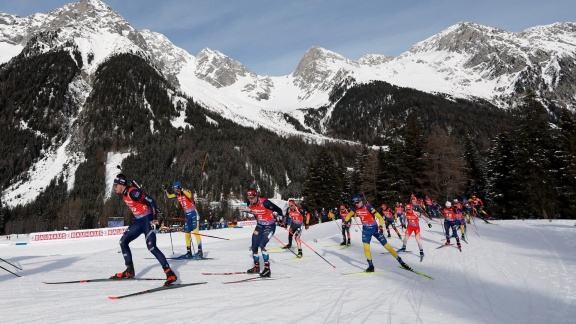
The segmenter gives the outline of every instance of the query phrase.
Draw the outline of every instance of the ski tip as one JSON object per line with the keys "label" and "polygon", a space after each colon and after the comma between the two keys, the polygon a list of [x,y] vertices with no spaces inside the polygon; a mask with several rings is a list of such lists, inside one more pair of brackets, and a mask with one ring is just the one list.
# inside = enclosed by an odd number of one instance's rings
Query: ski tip
{"label": "ski tip", "polygon": [[108,298],[112,300],[116,300],[119,299],[118,296],[109,296]]}

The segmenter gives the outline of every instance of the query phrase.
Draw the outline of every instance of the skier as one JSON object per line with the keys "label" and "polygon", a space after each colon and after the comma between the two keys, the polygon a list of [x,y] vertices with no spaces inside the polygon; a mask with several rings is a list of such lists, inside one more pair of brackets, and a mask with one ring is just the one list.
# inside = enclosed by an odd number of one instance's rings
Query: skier
{"label": "skier", "polygon": [[[203,252],[201,238],[199,234],[199,225],[200,220],[199,215],[196,210],[194,199],[192,193],[189,189],[183,188],[181,182],[177,181],[173,184],[174,194],[168,193],[166,189],[163,189],[164,193],[168,199],[172,199],[176,198],[180,203],[184,211],[186,219],[184,228],[187,250],[186,254],[181,256],[181,258],[191,259],[192,258],[203,258]],[[197,242],[198,252],[193,256],[191,246],[191,233],[194,233]]]}
{"label": "skier", "polygon": [[253,214],[257,222],[257,225],[252,236],[252,248],[254,264],[254,267],[247,270],[248,273],[259,273],[260,269],[260,264],[258,252],[258,247],[261,250],[264,262],[264,269],[260,274],[261,277],[270,277],[271,275],[268,251],[266,249],[266,245],[274,234],[276,227],[276,220],[273,213],[274,211],[279,217],[283,217],[283,213],[281,209],[269,200],[263,197],[260,197],[255,189],[251,188],[247,190],[248,207]]}
{"label": "skier", "polygon": [[452,206],[451,201],[446,201],[445,206],[442,210],[445,219],[444,222],[445,233],[446,237],[446,241],[445,245],[450,245],[450,237],[449,230],[452,229],[453,234],[456,239],[458,248],[461,252],[461,246],[457,232],[456,223],[456,213]]}
{"label": "skier", "polygon": [[407,220],[408,225],[406,230],[402,248],[397,251],[400,252],[405,252],[408,239],[410,238],[412,232],[414,232],[419,247],[420,253],[420,261],[422,262],[423,256],[424,258],[423,248],[421,240],[420,228],[419,223],[419,218],[423,215],[418,212],[413,210],[410,204],[406,204],[406,211],[405,215]]}
{"label": "skier", "polygon": [[466,242],[466,222],[463,205],[460,203],[458,199],[453,199],[453,207],[456,212],[456,225],[460,227],[461,233],[461,239]]}
{"label": "skier", "polygon": [[292,244],[292,238],[294,235],[296,243],[298,247],[298,252],[297,257],[300,258],[302,257],[302,246],[300,238],[302,230],[302,227],[305,225],[308,229],[309,219],[309,214],[307,214],[305,224],[304,223],[304,216],[305,212],[300,208],[296,205],[294,200],[289,200],[289,206],[285,213],[287,219],[286,223],[289,233],[288,240],[288,244],[282,248],[287,249],[291,248]]}
{"label": "skier", "polygon": [[382,216],[384,216],[385,224],[385,228],[387,232],[387,237],[390,238],[391,236],[389,227],[391,226],[398,236],[399,239],[402,239],[401,235],[395,225],[394,220],[394,216],[392,212],[384,202],[381,206]]}
{"label": "skier", "polygon": [[345,205],[340,205],[340,215],[342,223],[342,234],[343,240],[341,244],[339,245],[350,245],[351,243],[351,236],[350,232],[351,220],[350,218],[348,221],[345,220],[348,213],[348,211]]}
{"label": "skier", "polygon": [[383,232],[383,227],[384,219],[371,205],[364,203],[359,195],[355,194],[353,198],[354,207],[352,207],[345,220],[350,220],[352,216],[356,215],[360,218],[362,225],[362,238],[365,256],[367,257],[368,267],[365,272],[375,272],[370,249],[370,243],[372,236],[376,238],[393,257],[400,263],[402,267],[408,270],[413,270],[405,263],[404,263],[395,250],[388,244]]}
{"label": "skier", "polygon": [[438,205],[435,201],[428,196],[425,196],[425,200],[424,200],[426,207],[427,212],[430,217],[437,217]]}
{"label": "skier", "polygon": [[484,206],[482,200],[474,195],[472,195],[472,196],[469,200],[469,201],[472,206],[473,210],[475,213],[474,217],[475,216],[476,216],[480,217],[482,220],[486,221],[484,216],[482,214],[488,215],[483,211],[483,208]]}
{"label": "skier", "polygon": [[415,210],[426,216],[431,219],[430,215],[427,214],[424,207],[424,202],[422,198],[418,198],[413,194],[411,194],[410,200],[413,210]]}
{"label": "skier", "polygon": [[399,220],[403,229],[406,229],[406,224],[404,214],[404,209],[403,205],[399,202],[396,202],[395,207],[395,212],[396,216]]}
{"label": "skier", "polygon": [[122,195],[123,200],[135,216],[135,220],[127,229],[119,241],[127,269],[110,277],[110,279],[129,279],[134,278],[135,272],[129,243],[142,234],[145,234],[146,245],[149,251],[154,255],[161,265],[166,275],[166,280],[164,285],[169,285],[176,281],[177,277],[170,267],[164,255],[156,245],[156,236],[154,229],[157,225],[157,212],[155,200],[137,188],[128,184],[126,176],[122,174],[118,174],[114,180],[113,191],[118,194]]}

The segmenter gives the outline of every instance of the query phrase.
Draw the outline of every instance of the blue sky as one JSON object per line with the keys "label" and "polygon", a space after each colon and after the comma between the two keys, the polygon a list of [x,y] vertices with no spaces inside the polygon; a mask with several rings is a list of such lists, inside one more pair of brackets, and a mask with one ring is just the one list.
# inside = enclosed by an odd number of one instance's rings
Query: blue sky
{"label": "blue sky", "polygon": [[[480,1],[454,0],[221,0],[103,0],[107,5],[120,14],[136,29],[147,29],[164,34],[175,44],[195,56],[203,47],[217,50],[241,63],[259,75],[277,76],[291,74],[308,48],[319,46],[356,60],[365,54],[383,54],[395,56],[409,50],[411,46],[461,21],[473,22],[514,32],[519,32],[530,27],[558,22],[575,22],[576,0],[484,0]],[[25,16],[38,12],[47,12],[76,0],[0,0],[0,12]]]}

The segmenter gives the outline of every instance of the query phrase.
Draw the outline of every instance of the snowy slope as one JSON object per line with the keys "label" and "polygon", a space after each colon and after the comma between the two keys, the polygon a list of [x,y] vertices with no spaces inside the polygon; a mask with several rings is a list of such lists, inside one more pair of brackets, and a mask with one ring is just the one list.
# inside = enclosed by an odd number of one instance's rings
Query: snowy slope
{"label": "snowy slope", "polygon": [[[302,133],[285,120],[287,115],[298,120],[305,127],[305,109],[330,106],[322,122],[328,122],[332,111],[329,100],[330,91],[345,80],[363,83],[379,80],[432,93],[445,93],[456,97],[485,99],[503,108],[512,107],[526,88],[535,88],[543,101],[576,110],[576,66],[576,23],[561,23],[530,28],[521,33],[513,33],[472,23],[459,23],[415,45],[397,58],[379,54],[368,54],[356,61],[320,47],[312,47],[307,51],[293,73],[283,76],[260,76],[218,50],[204,49],[196,57],[175,45],[163,35],[147,30],[137,31],[121,16],[101,0],[82,0],[47,12],[22,17],[0,12],[0,64],[8,62],[22,51],[27,43],[39,33],[49,33],[50,37],[38,37],[38,50],[45,51],[64,47],[72,53],[73,47],[81,53],[83,62],[82,71],[70,87],[70,96],[79,105],[78,114],[91,91],[95,70],[111,56],[120,53],[134,53],[145,58],[179,90],[207,108],[239,124],[250,127],[265,127],[283,136],[298,135],[310,142],[321,143],[332,140],[310,128],[311,133]],[[71,137],[50,147],[43,158],[29,169],[38,171],[22,177],[29,180],[14,183],[2,193],[4,202],[11,207],[31,201],[57,176],[64,175],[70,190],[74,185],[73,173],[84,156],[70,148],[78,149],[74,131],[82,127],[77,121],[79,116],[73,115],[69,120]],[[172,120],[174,127],[183,126],[184,112]],[[25,193],[28,200],[21,199]]]}
{"label": "snowy slope", "polygon": [[[64,243],[39,243],[22,246],[8,245],[10,241],[0,238],[0,254],[2,258],[23,268],[18,278],[0,269],[0,303],[5,312],[1,318],[5,323],[57,322],[115,323],[122,322],[161,321],[167,323],[180,323],[186,321],[205,323],[481,323],[573,323],[576,315],[576,265],[573,221],[500,221],[495,225],[476,222],[478,235],[471,231],[462,253],[452,247],[433,249],[442,243],[441,227],[436,222],[431,229],[423,228],[423,243],[426,256],[422,264],[414,254],[402,254],[403,259],[415,268],[436,278],[431,280],[397,268],[397,262],[376,242],[371,245],[376,270],[381,273],[370,275],[342,275],[367,268],[359,233],[352,230],[352,247],[341,251],[339,229],[334,222],[312,226],[302,237],[310,247],[336,267],[331,266],[308,248],[304,246],[304,259],[295,260],[289,251],[270,250],[272,277],[279,280],[226,285],[221,283],[246,276],[204,276],[201,272],[225,272],[246,270],[251,264],[249,248],[252,228],[212,230],[201,233],[232,239],[224,240],[203,237],[204,250],[216,260],[171,262],[182,282],[209,282],[205,285],[157,293],[116,301],[108,300],[107,296],[134,292],[155,287],[157,282],[114,282],[61,285],[46,285],[41,282],[106,277],[124,268],[116,237],[102,238]],[[164,277],[160,267],[143,245],[145,240],[141,237],[131,243],[137,275],[144,277]],[[167,255],[172,255],[170,235],[163,234],[158,237],[160,249]],[[173,233],[172,238],[176,255],[185,251],[183,233]],[[285,242],[288,234],[280,227],[275,236]],[[408,250],[417,251],[416,241],[412,237],[408,243]],[[389,243],[398,249],[402,244],[398,239],[392,238]],[[273,239],[267,247],[277,247],[281,244]],[[14,270],[9,264],[1,263],[4,268]]]}

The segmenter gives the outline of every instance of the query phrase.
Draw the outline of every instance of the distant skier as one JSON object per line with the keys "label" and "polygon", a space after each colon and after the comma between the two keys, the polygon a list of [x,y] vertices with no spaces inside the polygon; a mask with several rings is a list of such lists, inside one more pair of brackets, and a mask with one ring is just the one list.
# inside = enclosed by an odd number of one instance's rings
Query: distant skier
{"label": "distant skier", "polygon": [[274,235],[276,227],[276,220],[273,213],[274,211],[281,217],[284,215],[281,209],[269,200],[259,196],[256,190],[250,187],[247,192],[248,207],[253,214],[257,222],[257,225],[252,236],[252,247],[254,267],[247,270],[248,273],[259,273],[260,269],[260,264],[258,252],[259,247],[262,252],[264,263],[264,269],[260,274],[261,277],[270,277],[271,275],[268,251],[266,250],[266,246],[272,236]]}
{"label": "distant skier", "polygon": [[350,232],[351,220],[346,221],[346,216],[347,216],[349,212],[346,207],[343,203],[340,207],[339,211],[342,224],[341,223],[343,241],[339,244],[342,245],[350,245],[351,243],[351,236]]}
{"label": "distant skier", "polygon": [[406,204],[405,214],[407,222],[407,230],[406,230],[402,248],[397,251],[400,252],[405,252],[406,250],[407,242],[411,235],[411,233],[414,233],[419,247],[420,253],[420,262],[424,258],[423,248],[420,231],[419,218],[423,215],[418,212],[413,210],[411,204]]}
{"label": "distant skier", "polygon": [[473,194],[469,200],[469,201],[472,206],[474,214],[474,216],[479,216],[482,220],[487,221],[484,216],[488,216],[486,212],[483,211],[484,204],[483,204],[482,200],[474,195]]}
{"label": "distant skier", "polygon": [[426,207],[427,212],[430,217],[437,217],[438,207],[440,207],[433,199],[428,196],[425,196],[424,202]]}
{"label": "distant skier", "polygon": [[161,265],[166,275],[166,280],[164,285],[169,285],[176,281],[177,277],[170,267],[164,255],[156,245],[156,235],[153,229],[157,226],[156,205],[155,200],[137,188],[128,184],[126,176],[122,174],[118,174],[114,180],[113,189],[115,193],[122,195],[123,200],[135,216],[135,220],[127,229],[119,241],[127,269],[110,277],[110,279],[129,279],[134,278],[135,272],[129,243],[144,233],[147,249],[154,255]]}
{"label": "distant skier", "polygon": [[400,202],[396,202],[394,210],[396,216],[399,220],[402,228],[405,229],[406,227],[406,223],[404,215],[405,209],[404,211],[404,207]]}
{"label": "distant skier", "polygon": [[391,226],[398,236],[399,239],[402,239],[402,237],[395,225],[393,212],[388,207],[385,203],[381,203],[381,211],[385,221],[385,229],[387,232],[387,237],[390,238],[391,236],[389,227]]}
{"label": "distant skier", "polygon": [[[203,258],[203,252],[201,238],[199,231],[200,220],[196,208],[194,199],[192,193],[189,189],[183,188],[181,182],[177,181],[173,184],[174,194],[168,193],[166,189],[162,190],[168,199],[177,199],[181,205],[184,211],[186,219],[184,227],[185,237],[187,249],[187,253],[181,257],[188,259],[193,258]],[[198,252],[194,255],[192,254],[191,243],[191,233],[194,233],[197,244]]]}
{"label": "distant skier", "polygon": [[461,246],[458,235],[457,231],[456,222],[456,211],[452,208],[452,204],[450,201],[446,201],[445,206],[442,210],[442,214],[444,215],[444,224],[446,239],[445,245],[450,245],[450,234],[449,232],[451,228],[453,233],[456,239],[458,248],[461,252]]}
{"label": "distant skier", "polygon": [[[288,244],[282,248],[285,249],[290,249],[292,245],[292,239],[294,236],[298,248],[298,252],[297,257],[300,258],[302,257],[302,244],[300,238],[302,231],[302,227],[304,226],[308,227],[310,215],[303,210],[297,206],[294,200],[289,200],[289,206],[285,213],[286,219],[287,217],[286,223],[289,234],[288,237]],[[307,215],[305,220],[305,215]]]}
{"label": "distant skier", "polygon": [[456,225],[460,227],[461,233],[461,239],[466,242],[466,221],[464,209],[463,205],[460,203],[458,199],[454,199],[453,202],[453,207],[456,212]]}
{"label": "distant skier", "polygon": [[378,212],[378,211],[368,204],[363,202],[360,196],[356,194],[353,198],[354,207],[351,207],[349,213],[346,217],[346,221],[350,220],[352,216],[356,215],[360,218],[362,225],[362,240],[364,248],[364,253],[367,258],[368,266],[365,272],[374,272],[374,267],[371,254],[370,247],[371,238],[374,236],[405,269],[412,270],[406,263],[405,264],[394,249],[388,244],[383,232],[383,227],[384,219]]}

